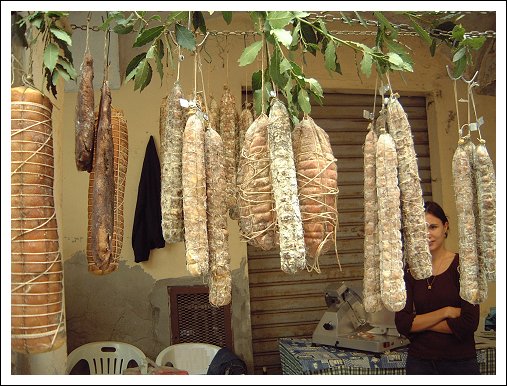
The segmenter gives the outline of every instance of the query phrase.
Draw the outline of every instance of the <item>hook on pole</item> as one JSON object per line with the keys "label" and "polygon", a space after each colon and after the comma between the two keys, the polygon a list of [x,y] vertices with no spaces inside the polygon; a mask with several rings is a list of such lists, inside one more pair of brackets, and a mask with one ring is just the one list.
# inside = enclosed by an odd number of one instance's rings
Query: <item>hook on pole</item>
{"label": "hook on pole", "polygon": [[204,43],[210,34],[210,32],[206,32],[206,33],[203,39],[200,43],[195,46],[197,47],[201,47]]}
{"label": "hook on pole", "polygon": [[474,82],[474,81],[477,76],[479,71],[476,71],[474,75],[471,80],[467,80],[462,76],[461,75],[461,79],[471,87],[477,86],[480,85],[476,82]]}
{"label": "hook on pole", "polygon": [[451,70],[449,69],[449,65],[446,65],[447,72],[449,77],[450,77],[450,79],[455,81],[463,77],[460,77],[462,76],[455,78],[457,77],[455,77],[451,74]]}

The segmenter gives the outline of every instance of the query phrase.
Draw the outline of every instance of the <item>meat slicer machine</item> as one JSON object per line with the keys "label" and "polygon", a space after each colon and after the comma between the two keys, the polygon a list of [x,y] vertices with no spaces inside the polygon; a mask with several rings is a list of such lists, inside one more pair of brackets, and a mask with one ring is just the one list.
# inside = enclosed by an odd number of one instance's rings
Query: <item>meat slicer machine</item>
{"label": "meat slicer machine", "polygon": [[331,285],[327,287],[325,297],[326,303],[328,307],[313,333],[312,340],[313,345],[325,345],[372,352],[383,352],[410,344],[408,339],[400,335],[396,328],[394,320],[394,313],[384,309],[378,312],[366,313],[362,301],[362,284],[349,282],[349,283],[342,282],[337,285]]}

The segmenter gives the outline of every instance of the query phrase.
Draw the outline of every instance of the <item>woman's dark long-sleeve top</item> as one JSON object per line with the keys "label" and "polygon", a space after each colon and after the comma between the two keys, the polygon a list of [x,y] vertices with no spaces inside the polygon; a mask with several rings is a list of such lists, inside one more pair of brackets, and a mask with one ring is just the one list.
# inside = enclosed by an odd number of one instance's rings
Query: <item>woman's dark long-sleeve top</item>
{"label": "woman's dark long-sleeve top", "polygon": [[[475,348],[474,333],[478,326],[480,312],[479,305],[473,305],[462,299],[459,294],[460,288],[458,266],[460,257],[456,254],[453,261],[447,270],[441,274],[427,279],[415,280],[408,269],[405,270],[405,280],[407,295],[406,307],[395,314],[395,323],[399,332],[410,339],[409,355],[422,359],[438,360],[439,359],[454,360],[474,358],[476,354]],[[453,334],[442,333],[426,330],[415,332],[410,332],[415,316],[431,312],[447,306],[458,307],[462,309],[459,318],[446,319]],[[428,281],[433,285],[428,290]]]}

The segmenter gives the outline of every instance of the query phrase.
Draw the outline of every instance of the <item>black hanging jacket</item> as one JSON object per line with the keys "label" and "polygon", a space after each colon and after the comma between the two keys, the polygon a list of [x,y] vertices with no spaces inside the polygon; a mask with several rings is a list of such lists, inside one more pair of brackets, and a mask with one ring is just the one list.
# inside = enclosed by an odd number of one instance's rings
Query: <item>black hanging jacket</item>
{"label": "black hanging jacket", "polygon": [[135,259],[137,263],[148,260],[151,249],[165,247],[165,242],[162,232],[161,221],[161,173],[160,164],[155,145],[153,136],[150,136],[147,146],[140,179],[132,233],[132,246],[134,251]]}

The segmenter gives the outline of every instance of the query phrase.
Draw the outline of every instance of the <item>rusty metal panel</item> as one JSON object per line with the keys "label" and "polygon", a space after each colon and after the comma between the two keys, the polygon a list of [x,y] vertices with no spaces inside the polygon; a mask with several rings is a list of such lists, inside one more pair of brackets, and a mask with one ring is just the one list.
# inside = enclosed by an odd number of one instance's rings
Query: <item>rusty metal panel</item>
{"label": "rusty metal panel", "polygon": [[208,343],[223,347],[227,347],[232,350],[233,346],[231,320],[231,304],[221,307],[212,306],[209,302],[209,292],[207,286],[168,286],[169,304],[171,319],[171,344],[184,343]]}
{"label": "rusty metal panel", "polygon": [[[263,366],[269,374],[281,374],[281,368],[278,347],[278,339],[284,337],[310,338],[326,308],[324,296],[328,285],[346,281],[362,280],[364,270],[363,265],[364,209],[363,194],[363,145],[368,123],[362,116],[363,109],[372,111],[373,95],[334,93],[325,93],[324,106],[312,106],[312,119],[329,134],[334,155],[337,159],[339,192],[338,197],[339,227],[337,233],[337,251],[342,270],[340,270],[335,252],[331,251],[319,257],[320,273],[303,270],[293,274],[284,273],[280,268],[279,250],[263,251],[248,245],[248,262],[253,353],[255,374],[263,374]],[[404,107],[411,125],[424,199],[431,199],[431,178],[425,96],[404,96],[400,101]],[[377,96],[377,112],[380,105],[381,99]]]}

